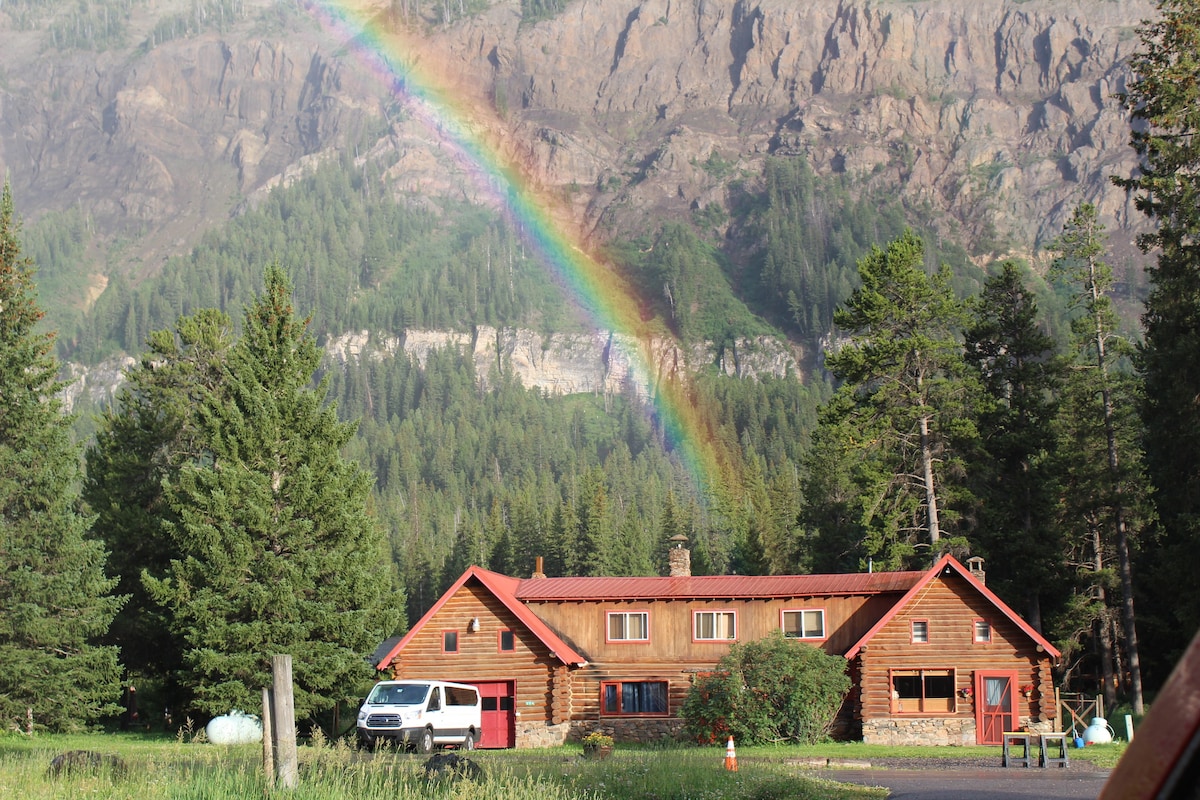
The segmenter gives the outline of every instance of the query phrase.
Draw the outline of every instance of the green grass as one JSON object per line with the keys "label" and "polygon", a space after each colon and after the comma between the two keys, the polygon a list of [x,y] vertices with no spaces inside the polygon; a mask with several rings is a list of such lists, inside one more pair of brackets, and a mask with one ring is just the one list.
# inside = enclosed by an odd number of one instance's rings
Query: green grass
{"label": "green grass", "polygon": [[[813,779],[773,758],[748,758],[738,772],[724,771],[723,748],[678,747],[637,749],[622,746],[606,761],[584,761],[577,746],[530,751],[478,751],[470,756],[485,769],[482,782],[425,781],[422,772],[424,757],[394,752],[365,753],[342,742],[331,744],[319,740],[300,749],[300,786],[287,796],[301,800],[402,800],[644,800],[756,800],[785,796],[792,800],[862,800],[885,797],[883,790],[849,786]],[[0,736],[0,795],[30,800],[84,797],[105,800],[231,800],[264,796],[259,746],[223,747],[178,739],[112,734],[68,736]],[[104,768],[96,772],[50,777],[46,769],[55,754],[78,749],[118,755],[126,765],[123,775]]]}

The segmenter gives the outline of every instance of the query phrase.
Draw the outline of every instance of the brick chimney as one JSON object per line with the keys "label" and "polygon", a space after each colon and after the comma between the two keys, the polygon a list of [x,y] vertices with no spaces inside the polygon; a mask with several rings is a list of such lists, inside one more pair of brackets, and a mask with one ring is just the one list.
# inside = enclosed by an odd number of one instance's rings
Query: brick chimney
{"label": "brick chimney", "polygon": [[688,539],[684,534],[677,534],[669,539],[673,544],[668,553],[669,577],[691,577],[690,560],[690,551],[684,547]]}

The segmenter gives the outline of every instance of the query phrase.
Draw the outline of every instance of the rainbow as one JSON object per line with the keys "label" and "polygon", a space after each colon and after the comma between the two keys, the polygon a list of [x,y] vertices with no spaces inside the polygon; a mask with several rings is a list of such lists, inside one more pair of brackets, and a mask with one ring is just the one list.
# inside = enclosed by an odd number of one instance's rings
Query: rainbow
{"label": "rainbow", "polygon": [[385,16],[378,7],[368,8],[342,0],[310,0],[306,10],[393,93],[413,116],[438,137],[441,145],[487,194],[496,199],[573,300],[578,303],[596,329],[624,334],[638,343],[637,352],[626,352],[637,382],[651,388],[652,413],[670,449],[678,455],[699,496],[712,490],[721,470],[714,429],[684,381],[654,379],[650,332],[639,316],[637,298],[616,272],[600,262],[589,250],[580,227],[559,210],[559,204],[534,186],[511,160],[503,156],[503,142],[491,139],[504,128],[487,100],[452,84],[446,78],[460,73],[425,42],[383,24]]}

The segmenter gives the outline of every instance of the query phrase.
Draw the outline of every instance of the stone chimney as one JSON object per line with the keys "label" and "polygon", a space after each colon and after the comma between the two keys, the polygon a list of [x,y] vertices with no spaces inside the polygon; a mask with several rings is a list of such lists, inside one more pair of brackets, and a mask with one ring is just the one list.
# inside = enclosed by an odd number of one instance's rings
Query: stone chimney
{"label": "stone chimney", "polygon": [[983,558],[976,556],[967,559],[967,566],[970,574],[982,584],[986,584],[986,573],[983,568],[984,560]]}
{"label": "stone chimney", "polygon": [[537,556],[535,560],[535,569],[531,577],[533,579],[541,579],[546,578],[544,571],[544,562],[542,556]]}
{"label": "stone chimney", "polygon": [[669,539],[673,544],[668,553],[669,577],[691,577],[690,560],[690,551],[684,547],[688,539],[684,534],[677,534]]}

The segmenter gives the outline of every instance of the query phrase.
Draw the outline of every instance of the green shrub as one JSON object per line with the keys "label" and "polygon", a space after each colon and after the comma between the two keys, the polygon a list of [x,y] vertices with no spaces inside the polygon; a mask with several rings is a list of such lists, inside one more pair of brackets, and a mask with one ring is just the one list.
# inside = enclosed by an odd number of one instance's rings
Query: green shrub
{"label": "green shrub", "polygon": [[811,645],[786,639],[780,631],[761,640],[732,647],[713,673],[700,677],[692,686],[681,710],[686,732],[700,742],[720,741],[729,735],[747,744],[778,742],[814,743],[826,737],[850,685],[844,658],[830,655]]}

